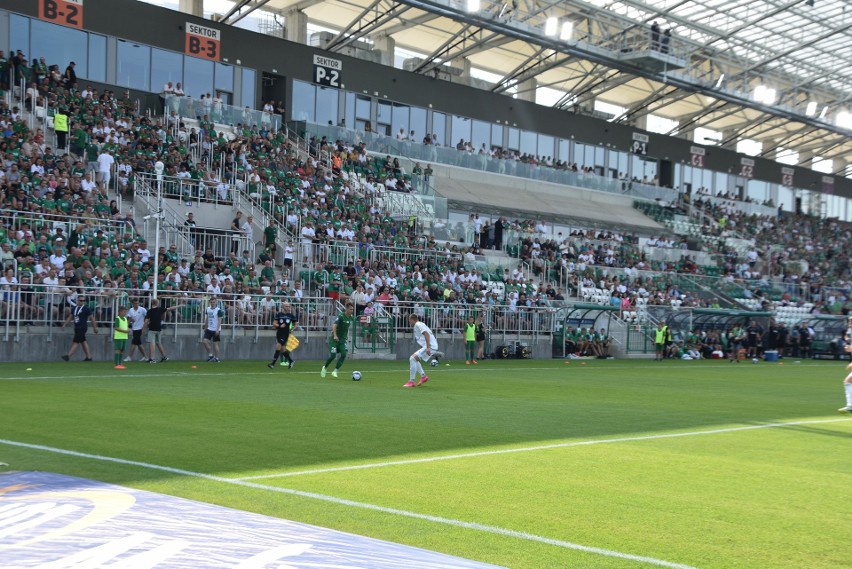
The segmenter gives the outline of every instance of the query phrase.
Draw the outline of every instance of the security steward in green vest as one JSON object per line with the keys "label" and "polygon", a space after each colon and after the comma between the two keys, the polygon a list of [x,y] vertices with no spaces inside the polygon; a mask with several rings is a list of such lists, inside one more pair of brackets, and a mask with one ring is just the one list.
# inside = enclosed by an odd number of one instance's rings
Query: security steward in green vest
{"label": "security steward in green vest", "polygon": [[114,324],[114,348],[115,352],[114,357],[115,365],[115,369],[125,369],[122,363],[129,332],[129,324],[127,316],[127,306],[120,306]]}
{"label": "security steward in green vest", "polygon": [[659,322],[656,330],[655,331],[655,352],[656,354],[655,361],[662,361],[664,355],[666,338],[668,333],[668,327],[663,322]]}
{"label": "security steward in green vest", "polygon": [[69,131],[69,119],[63,108],[55,112],[53,124],[57,139],[57,150],[65,152],[67,136]]}
{"label": "security steward in green vest", "polygon": [[466,365],[477,364],[475,357],[476,355],[476,338],[477,326],[473,315],[470,315],[464,329],[465,337],[465,349]]}

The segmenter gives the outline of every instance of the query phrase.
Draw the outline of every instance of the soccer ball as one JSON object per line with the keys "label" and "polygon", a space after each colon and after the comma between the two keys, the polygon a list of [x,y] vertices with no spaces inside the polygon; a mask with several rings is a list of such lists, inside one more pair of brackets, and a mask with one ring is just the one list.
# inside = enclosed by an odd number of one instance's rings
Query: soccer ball
{"label": "soccer ball", "polygon": [[359,381],[362,379],[362,375],[360,371],[353,371],[352,376],[352,380],[355,381]]}
{"label": "soccer ball", "polygon": [[430,361],[430,365],[433,367],[435,367],[439,365],[439,361],[437,359],[433,359]]}
{"label": "soccer ball", "polygon": [[755,364],[759,363],[759,359],[757,358],[753,358],[752,361],[753,364]]}

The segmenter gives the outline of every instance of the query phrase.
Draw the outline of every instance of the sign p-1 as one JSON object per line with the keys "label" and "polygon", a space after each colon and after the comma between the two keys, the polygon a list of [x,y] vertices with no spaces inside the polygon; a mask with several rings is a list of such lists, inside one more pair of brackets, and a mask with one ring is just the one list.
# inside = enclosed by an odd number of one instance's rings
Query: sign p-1
{"label": "sign p-1", "polygon": [[315,54],[313,55],[314,83],[324,86],[335,88],[341,88],[342,84],[341,74],[342,68],[342,61]]}

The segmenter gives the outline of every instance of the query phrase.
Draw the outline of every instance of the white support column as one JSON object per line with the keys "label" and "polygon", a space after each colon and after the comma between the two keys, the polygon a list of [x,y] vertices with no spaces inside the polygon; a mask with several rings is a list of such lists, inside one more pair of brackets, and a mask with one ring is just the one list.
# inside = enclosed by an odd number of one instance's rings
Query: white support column
{"label": "white support column", "polygon": [[305,45],[308,45],[307,26],[308,18],[304,12],[296,10],[292,10],[285,13],[286,35],[286,40]]}
{"label": "white support column", "polygon": [[[735,139],[730,142],[720,146],[723,148],[735,151],[737,146],[738,141]],[[728,129],[722,131],[722,140],[727,140],[732,136],[736,134],[736,131]]]}
{"label": "white support column", "polygon": [[534,103],[536,99],[536,92],[538,81],[534,78],[530,78],[518,84],[517,99]]}
{"label": "white support column", "polygon": [[381,52],[380,63],[384,65],[393,67],[395,59],[395,40],[390,36],[386,34],[377,34],[371,38],[374,43],[374,50]]}
{"label": "white support column", "polygon": [[[798,160],[798,164],[805,168],[812,169],[813,164],[813,160],[815,156],[813,151],[809,150],[803,150],[799,151]],[[792,149],[795,150],[795,148]]]}
{"label": "white support column", "polygon": [[465,84],[469,86],[471,75],[470,76],[471,64],[467,58],[461,57],[462,58],[457,58],[451,61],[450,66],[457,69],[461,69],[460,79],[456,80],[454,75],[452,82]]}
{"label": "white support column", "polygon": [[199,17],[203,17],[203,0],[179,0],[178,7],[180,12],[186,13],[195,16]]}

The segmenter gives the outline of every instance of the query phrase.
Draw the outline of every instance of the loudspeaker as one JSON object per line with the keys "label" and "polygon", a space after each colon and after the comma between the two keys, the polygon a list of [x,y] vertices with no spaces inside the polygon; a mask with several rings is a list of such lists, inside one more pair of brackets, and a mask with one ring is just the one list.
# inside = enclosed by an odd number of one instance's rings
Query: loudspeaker
{"label": "loudspeaker", "polygon": [[497,359],[507,359],[509,356],[509,347],[504,345],[502,346],[498,346],[495,351],[494,356]]}

